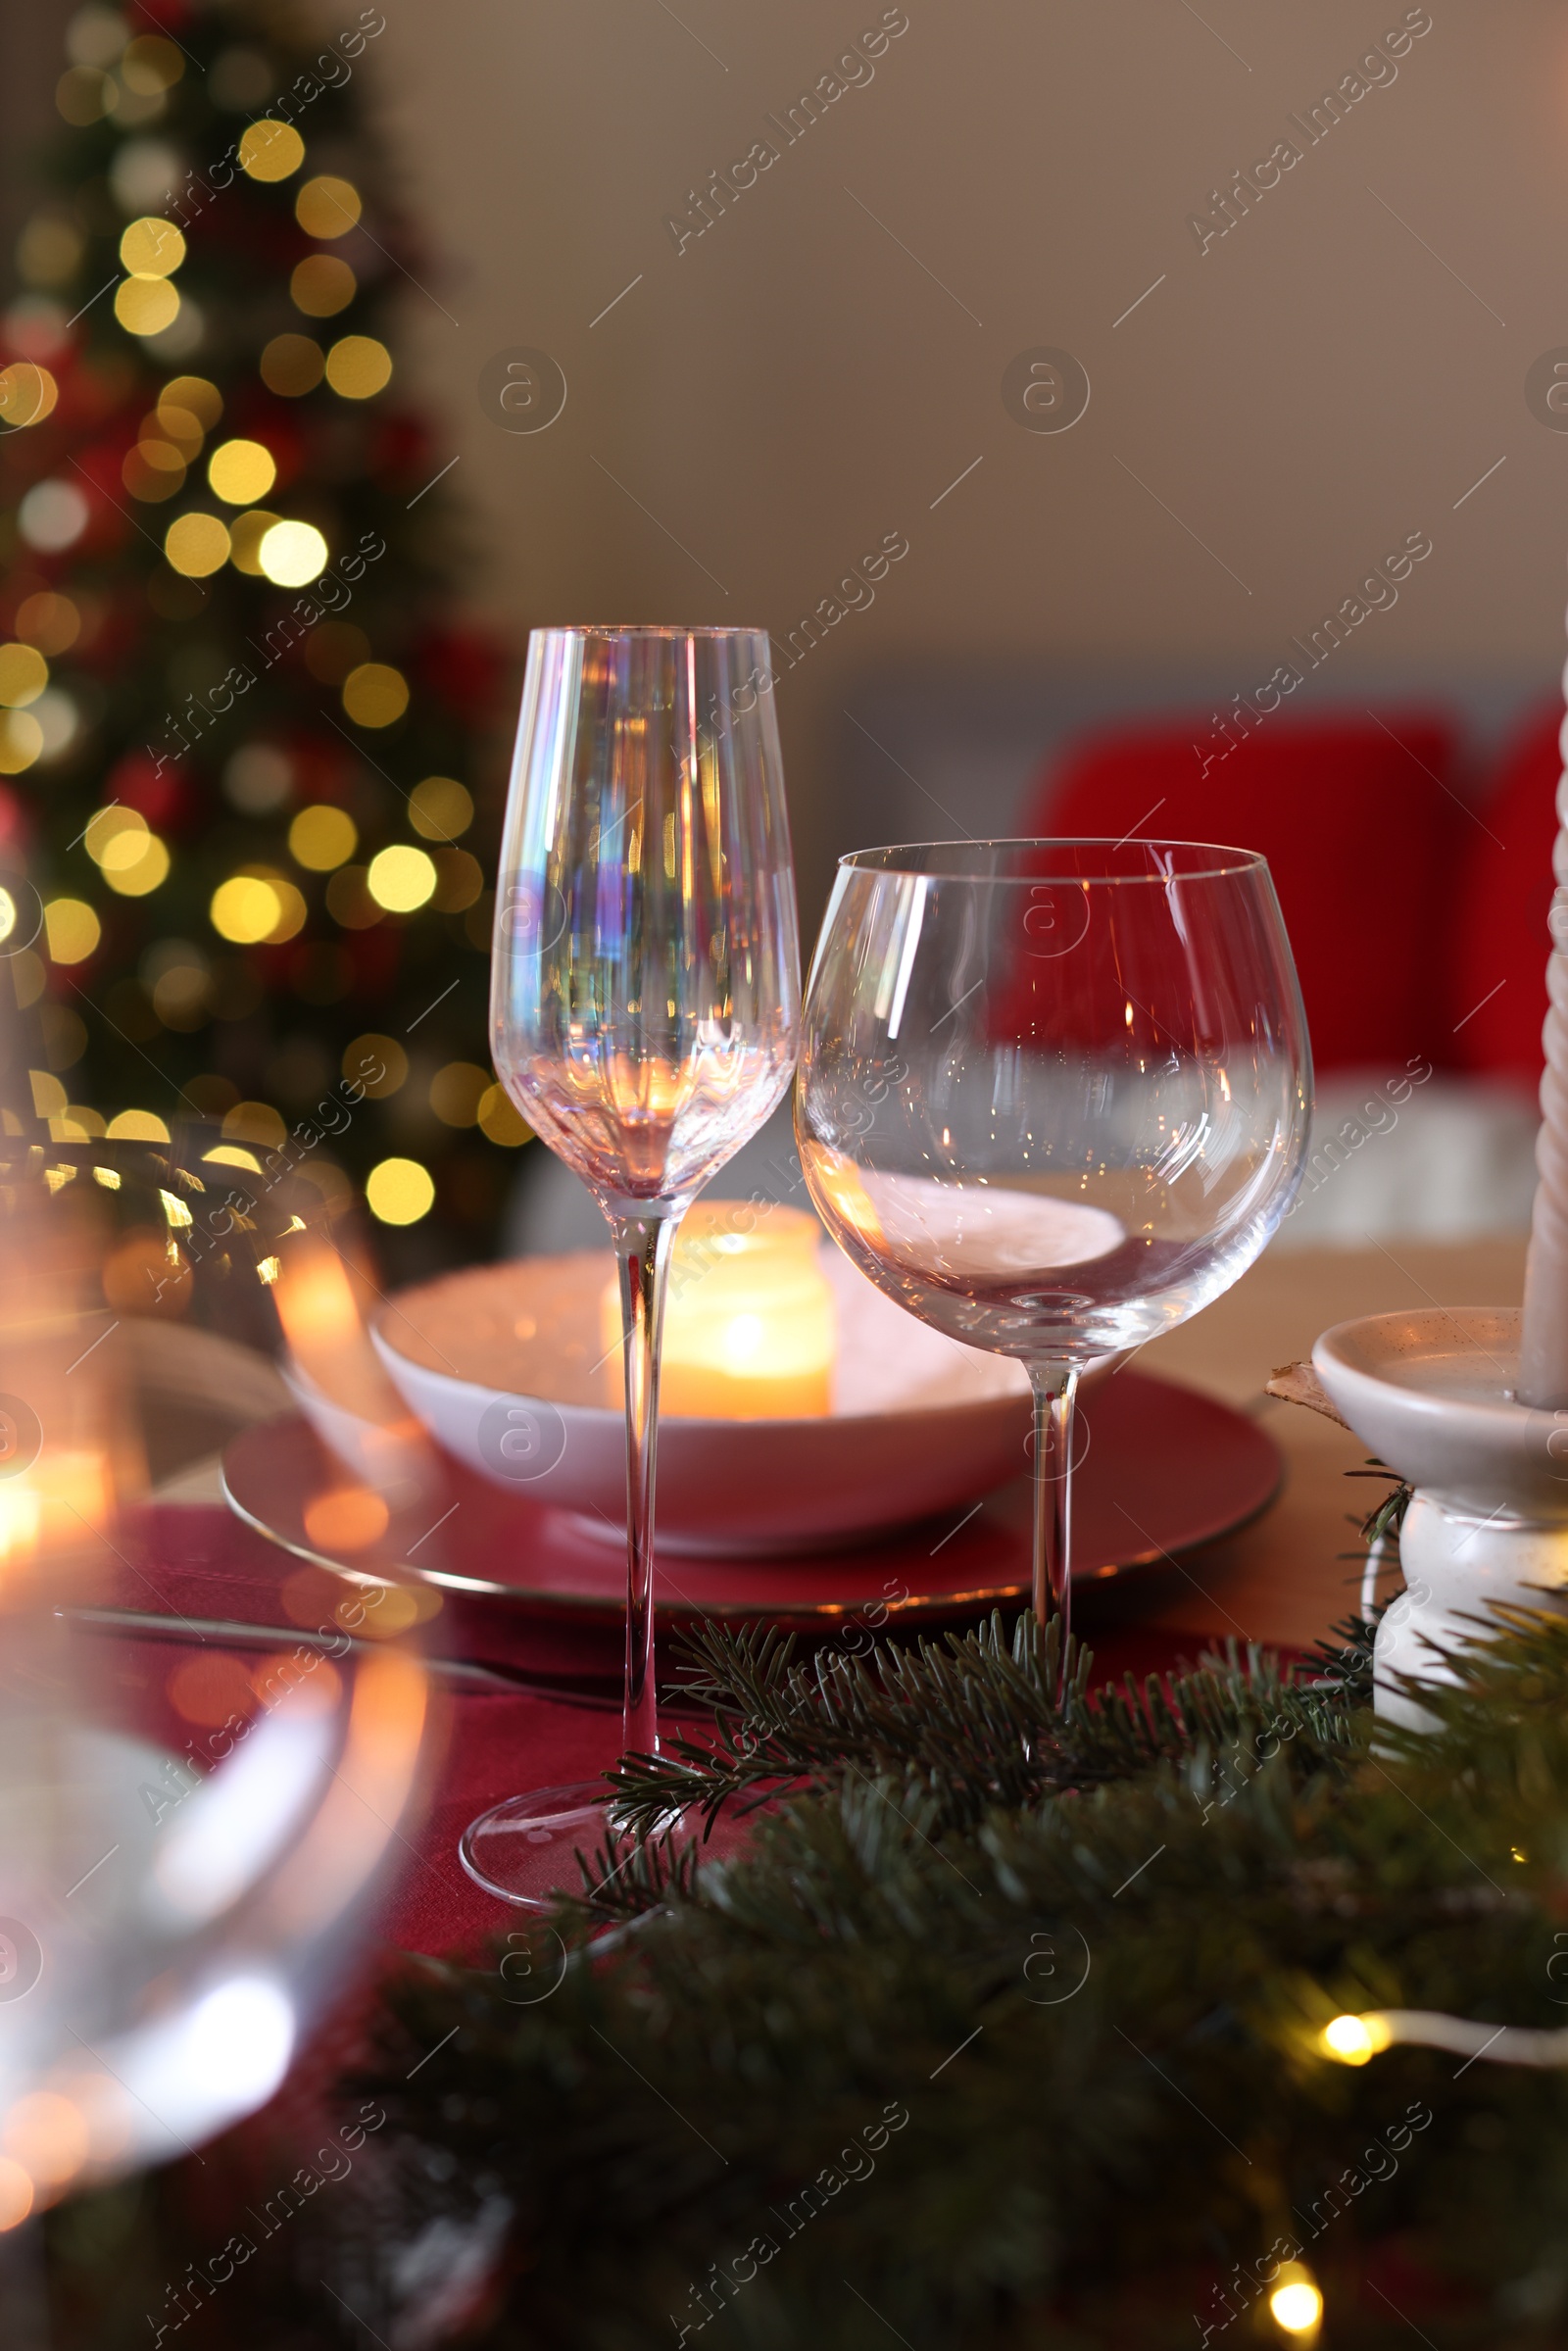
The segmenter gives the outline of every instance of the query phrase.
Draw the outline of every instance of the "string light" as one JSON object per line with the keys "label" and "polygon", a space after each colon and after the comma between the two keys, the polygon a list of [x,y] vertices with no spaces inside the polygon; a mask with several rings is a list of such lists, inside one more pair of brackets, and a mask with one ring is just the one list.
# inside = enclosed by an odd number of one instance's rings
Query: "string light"
{"label": "string light", "polygon": [[1323,2028],[1320,2037],[1323,2050],[1343,2064],[1360,2067],[1390,2045],[1392,2037],[1382,2017],[1374,2012],[1368,2015],[1341,2014]]}
{"label": "string light", "polygon": [[1269,2313],[1282,2331],[1295,2338],[1316,2336],[1324,2307],[1322,2294],[1304,2265],[1289,2262],[1282,2271],[1280,2280],[1269,2297]]}

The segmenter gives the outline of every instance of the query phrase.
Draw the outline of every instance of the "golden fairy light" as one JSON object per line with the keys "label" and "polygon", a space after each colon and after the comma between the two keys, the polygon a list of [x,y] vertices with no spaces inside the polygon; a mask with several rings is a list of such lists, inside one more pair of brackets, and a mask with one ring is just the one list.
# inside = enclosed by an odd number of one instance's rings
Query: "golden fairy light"
{"label": "golden fairy light", "polygon": [[58,401],[59,389],[55,376],[42,366],[27,362],[15,362],[0,369],[0,421],[12,429],[22,429],[44,420],[53,411]]}
{"label": "golden fairy light", "polygon": [[164,541],[165,556],[172,568],[182,575],[195,578],[206,577],[220,568],[228,556],[230,543],[228,528],[217,515],[197,511],[180,515],[171,524]]}
{"label": "golden fairy light", "polygon": [[370,398],[384,388],[392,373],[391,355],[383,344],[374,338],[355,334],[342,337],[329,350],[325,363],[326,379],[332,390],[343,398],[359,400]]}
{"label": "golden fairy light", "polygon": [[97,913],[87,902],[64,896],[48,902],[44,908],[45,935],[50,960],[58,965],[72,965],[83,961],[93,954],[99,944],[101,927]]}
{"label": "golden fairy light", "polygon": [[265,347],[259,363],[261,375],[268,388],[282,397],[300,397],[315,389],[321,380],[324,370],[324,356],[319,345],[313,338],[298,333],[286,332],[273,337]]}
{"label": "golden fairy light", "polygon": [[296,520],[276,521],[263,537],[256,555],[265,575],[276,585],[298,587],[310,584],[325,570],[330,556],[323,534],[312,525]]}
{"label": "golden fairy light", "polygon": [[276,465],[271,454],[262,443],[238,437],[225,442],[213,452],[208,465],[208,479],[216,495],[229,505],[249,505],[265,496],[276,480]]}
{"label": "golden fairy light", "polygon": [[361,198],[352,183],[340,177],[318,174],[305,182],[296,196],[295,211],[300,226],[312,237],[328,242],[342,236],[358,223],[362,210]]}
{"label": "golden fairy light", "polygon": [[22,709],[42,694],[49,681],[48,665],[36,648],[27,643],[13,642],[0,644],[0,705]]}
{"label": "golden fairy light", "polygon": [[324,318],[333,316],[346,308],[354,299],[359,287],[355,274],[348,264],[336,256],[318,254],[309,256],[295,267],[290,279],[290,294],[295,307],[310,318]]}
{"label": "golden fairy light", "polygon": [[367,877],[368,892],[377,905],[391,912],[412,912],[426,903],[434,891],[438,872],[428,854],[408,844],[395,844],[377,853],[370,863]]}
{"label": "golden fairy light", "polygon": [[278,181],[289,176],[301,167],[306,150],[303,140],[293,127],[273,118],[263,118],[249,125],[239,141],[239,160],[241,167],[251,178],[263,182]]}
{"label": "golden fairy light", "polygon": [[467,829],[474,815],[473,800],[462,783],[450,777],[433,775],[418,783],[410,799],[410,816],[415,830],[425,838],[447,842],[455,841]]}
{"label": "golden fairy light", "polygon": [[132,276],[143,279],[166,278],[180,267],[186,258],[185,238],[179,228],[167,220],[149,216],[131,221],[122,233],[120,243],[120,258],[124,268]]}
{"label": "golden fairy light", "polygon": [[366,1200],[373,1216],[385,1224],[400,1227],[418,1222],[434,1204],[435,1187],[428,1170],[417,1160],[395,1155],[376,1164],[366,1180]]}
{"label": "golden fairy light", "polygon": [[329,871],[346,862],[353,855],[358,843],[358,830],[351,816],[344,809],[328,804],[315,804],[300,810],[291,823],[288,836],[290,853],[299,864],[313,871]]}
{"label": "golden fairy light", "polygon": [[379,728],[395,723],[409,707],[410,689],[402,672],[390,664],[366,661],[350,671],[341,687],[343,708],[350,718],[363,727]]}

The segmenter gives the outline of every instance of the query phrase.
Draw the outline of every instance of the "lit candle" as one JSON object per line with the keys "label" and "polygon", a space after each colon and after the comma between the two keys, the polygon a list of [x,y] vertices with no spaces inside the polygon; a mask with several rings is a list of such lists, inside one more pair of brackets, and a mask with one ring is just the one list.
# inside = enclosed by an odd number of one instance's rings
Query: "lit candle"
{"label": "lit candle", "polygon": [[[811,1215],[769,1203],[709,1201],[697,1203],[684,1218],[674,1247],[663,1336],[661,1395],[662,1412],[681,1417],[743,1419],[825,1416],[831,1407],[837,1336],[834,1295],[819,1262],[820,1228]],[[620,1352],[619,1290],[612,1281],[603,1294],[602,1324],[607,1347]]]}
{"label": "lit candle", "polygon": [[[1559,778],[1556,803],[1558,826],[1553,855],[1556,885],[1548,920],[1552,945],[1546,967],[1548,1005],[1544,1032],[1545,1064],[1541,1084],[1542,1122],[1537,1141],[1538,1176],[1526,1271],[1518,1398],[1526,1404],[1555,1410],[1568,1406],[1568,774]],[[1560,744],[1568,758],[1568,724],[1566,720]]]}

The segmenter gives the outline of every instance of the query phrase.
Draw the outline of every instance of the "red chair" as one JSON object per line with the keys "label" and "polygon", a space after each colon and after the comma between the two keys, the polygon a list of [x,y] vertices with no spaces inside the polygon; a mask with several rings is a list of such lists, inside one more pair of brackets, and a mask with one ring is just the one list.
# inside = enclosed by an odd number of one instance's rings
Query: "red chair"
{"label": "red chair", "polygon": [[1500,762],[1494,786],[1478,810],[1483,826],[1461,823],[1455,925],[1447,994],[1457,1066],[1468,1072],[1513,1078],[1533,1089],[1538,1086],[1544,1062],[1541,1031],[1546,1008],[1545,963],[1550,944],[1546,925],[1552,891],[1551,856],[1556,829],[1555,794],[1562,763],[1558,743],[1561,710],[1553,707],[1529,722],[1512,741]]}
{"label": "red chair", "polygon": [[1455,738],[1449,722],[1431,714],[1395,711],[1381,724],[1371,718],[1268,719],[1222,758],[1209,722],[1177,731],[1168,723],[1101,732],[1068,748],[1037,781],[1022,818],[1023,833],[1200,839],[1259,851],[1268,857],[1296,956],[1318,1069],[1400,1069],[1419,1056],[1450,1066],[1455,1056],[1446,972],[1456,833],[1474,831],[1453,795]]}

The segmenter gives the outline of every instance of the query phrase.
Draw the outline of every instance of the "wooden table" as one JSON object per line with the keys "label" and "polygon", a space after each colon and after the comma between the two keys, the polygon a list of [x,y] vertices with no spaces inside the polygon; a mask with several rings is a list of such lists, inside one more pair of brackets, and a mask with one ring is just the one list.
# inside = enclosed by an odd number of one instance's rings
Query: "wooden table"
{"label": "wooden table", "polygon": [[1434,1305],[1518,1305],[1522,1296],[1525,1243],[1509,1239],[1452,1246],[1400,1241],[1357,1249],[1301,1249],[1269,1251],[1231,1291],[1187,1325],[1149,1344],[1138,1355],[1138,1366],[1209,1391],[1258,1418],[1286,1456],[1285,1486],[1277,1501],[1251,1526],[1198,1554],[1171,1582],[1157,1612],[1160,1624],[1211,1640],[1234,1636],[1275,1643],[1309,1644],[1356,1605],[1360,1574],[1356,1561],[1337,1555],[1359,1547],[1355,1529],[1383,1490],[1344,1474],[1365,1465],[1366,1447],[1319,1414],[1269,1398],[1263,1386],[1274,1368],[1308,1357],[1316,1336],[1336,1323],[1366,1314]]}

